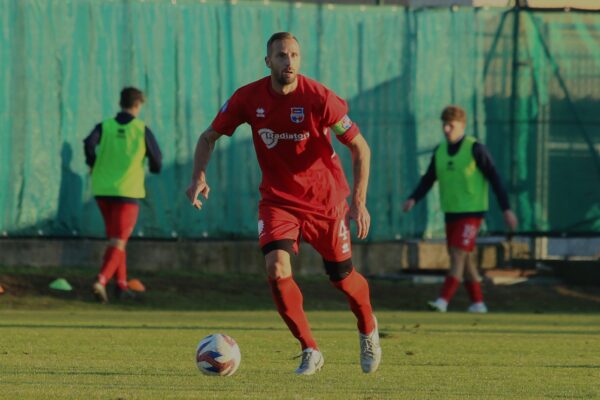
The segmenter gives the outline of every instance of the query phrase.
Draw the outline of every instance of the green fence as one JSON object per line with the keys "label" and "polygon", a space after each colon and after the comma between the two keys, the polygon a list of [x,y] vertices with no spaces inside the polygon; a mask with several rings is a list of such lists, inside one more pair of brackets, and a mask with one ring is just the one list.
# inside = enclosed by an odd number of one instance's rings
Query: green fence
{"label": "green fence", "polygon": [[[10,236],[103,236],[102,220],[90,192],[90,180],[82,150],[82,141],[95,124],[117,112],[118,92],[125,85],[139,85],[149,96],[142,117],[154,131],[165,155],[162,175],[147,177],[148,198],[144,200],[135,235],[158,238],[256,238],[259,172],[248,126],[240,127],[234,137],[221,140],[207,172],[212,196],[201,213],[190,208],[183,193],[190,178],[193,149],[198,136],[210,123],[219,107],[237,87],[268,74],[264,64],[265,42],[274,31],[290,30],[299,38],[303,53],[303,73],[322,82],[349,101],[351,112],[372,147],[373,161],[368,203],[372,216],[371,240],[388,240],[423,235],[430,237],[443,235],[443,219],[436,189],[409,215],[402,214],[401,206],[428,165],[433,148],[442,138],[438,117],[441,109],[450,102],[462,105],[469,114],[468,129],[488,146],[510,193],[511,202],[520,219],[522,232],[600,233],[600,13],[535,12],[498,9],[439,9],[411,10],[391,7],[325,6],[248,2],[232,3],[187,1],[0,0],[0,232]],[[502,219],[494,199],[484,228],[491,232],[503,231]],[[349,151],[336,145],[349,173]]]}

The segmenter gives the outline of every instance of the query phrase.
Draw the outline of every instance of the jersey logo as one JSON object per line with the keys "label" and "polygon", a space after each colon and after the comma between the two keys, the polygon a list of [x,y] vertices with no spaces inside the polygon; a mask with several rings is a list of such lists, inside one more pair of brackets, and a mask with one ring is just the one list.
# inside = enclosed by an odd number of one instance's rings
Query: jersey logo
{"label": "jersey logo", "polygon": [[306,140],[310,137],[310,133],[307,131],[300,133],[276,133],[270,129],[266,128],[258,129],[258,133],[262,140],[265,144],[268,149],[272,149],[277,145],[279,140],[287,140],[291,141],[298,142]]}
{"label": "jersey logo", "polygon": [[270,149],[276,146],[278,141],[278,137],[276,136],[272,130],[263,128],[258,131],[259,134],[261,138],[267,147],[269,149]]}
{"label": "jersey logo", "polygon": [[265,110],[262,108],[260,107],[256,109],[256,117],[261,118],[265,118]]}
{"label": "jersey logo", "polygon": [[304,111],[303,107],[292,107],[290,117],[292,122],[297,123],[302,123],[304,120]]}

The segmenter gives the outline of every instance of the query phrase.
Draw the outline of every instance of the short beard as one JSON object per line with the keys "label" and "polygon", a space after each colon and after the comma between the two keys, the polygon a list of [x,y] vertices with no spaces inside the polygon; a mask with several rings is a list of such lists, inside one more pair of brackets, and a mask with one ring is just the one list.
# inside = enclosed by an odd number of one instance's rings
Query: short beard
{"label": "short beard", "polygon": [[282,72],[276,79],[279,84],[283,86],[291,84],[295,82],[297,78],[297,75],[295,74],[290,78],[288,79],[284,77],[283,72]]}

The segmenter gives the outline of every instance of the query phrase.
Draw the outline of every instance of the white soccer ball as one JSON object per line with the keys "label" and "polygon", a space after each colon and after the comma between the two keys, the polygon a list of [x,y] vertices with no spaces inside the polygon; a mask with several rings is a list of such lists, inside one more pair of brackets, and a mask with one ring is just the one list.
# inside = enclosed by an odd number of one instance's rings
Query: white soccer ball
{"label": "white soccer ball", "polygon": [[199,370],[204,374],[214,376],[229,376],[234,374],[240,365],[241,359],[241,355],[239,347],[235,340],[229,336],[224,334],[211,334],[200,341],[196,350],[196,363]]}

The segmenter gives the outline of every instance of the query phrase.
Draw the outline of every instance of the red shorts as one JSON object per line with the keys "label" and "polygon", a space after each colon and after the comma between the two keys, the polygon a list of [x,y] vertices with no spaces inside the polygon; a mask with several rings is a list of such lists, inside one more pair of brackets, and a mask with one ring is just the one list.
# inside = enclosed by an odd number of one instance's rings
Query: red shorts
{"label": "red shorts", "polygon": [[307,242],[312,245],[315,249],[325,260],[335,262],[344,261],[351,258],[351,240],[347,215],[349,210],[347,203],[344,201],[325,213],[311,213],[300,210],[260,203],[259,208],[259,219],[258,224],[259,242],[261,248],[271,242],[279,240],[294,240],[293,251],[297,253],[300,236]]}
{"label": "red shorts", "polygon": [[139,212],[139,205],[136,203],[130,203],[104,199],[96,198],[97,203],[100,209],[105,224],[106,234],[108,238],[116,238],[126,240],[131,236],[137,220]]}
{"label": "red shorts", "polygon": [[469,217],[446,223],[446,231],[447,245],[450,247],[454,247],[462,249],[467,252],[471,252],[475,245],[475,241],[483,218],[478,218]]}

